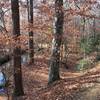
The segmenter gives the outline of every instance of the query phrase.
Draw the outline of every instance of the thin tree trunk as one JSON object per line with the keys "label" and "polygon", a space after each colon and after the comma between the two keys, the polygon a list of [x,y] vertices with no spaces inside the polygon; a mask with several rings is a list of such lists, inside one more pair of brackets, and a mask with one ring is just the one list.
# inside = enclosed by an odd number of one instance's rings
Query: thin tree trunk
{"label": "thin tree trunk", "polygon": [[[21,50],[20,46],[16,45],[13,51],[14,55],[13,59],[14,61],[14,65],[13,63],[14,67],[14,85],[15,83],[14,94],[15,96],[19,96],[24,94],[23,90],[22,77],[21,61]],[[19,4],[18,0],[11,0],[11,5],[12,15],[13,29],[13,34],[15,38],[16,44],[18,43],[19,45],[20,41],[19,39],[18,41],[18,36],[20,36],[20,25],[19,10],[19,6],[18,2]]]}
{"label": "thin tree trunk", "polygon": [[93,22],[93,38],[95,38],[96,30],[96,19],[94,17]]}
{"label": "thin tree trunk", "polygon": [[4,16],[4,12],[1,6],[0,8],[0,30],[3,31],[7,32],[7,30],[5,24]]}
{"label": "thin tree trunk", "polygon": [[62,40],[63,28],[63,24],[64,14],[62,9],[63,5],[63,0],[55,0],[55,10],[56,16],[55,20],[56,18],[55,23],[55,28],[54,37],[52,43],[52,52],[50,66],[49,75],[49,79],[48,84],[53,83],[55,81],[60,79],[59,71],[60,59],[60,48]]}
{"label": "thin tree trunk", "polygon": [[28,0],[30,1],[27,0],[28,8],[28,21],[31,27],[30,26],[31,30],[29,33],[29,51],[30,63],[34,63],[34,43],[33,36],[34,38],[32,29],[33,23],[33,0]]}

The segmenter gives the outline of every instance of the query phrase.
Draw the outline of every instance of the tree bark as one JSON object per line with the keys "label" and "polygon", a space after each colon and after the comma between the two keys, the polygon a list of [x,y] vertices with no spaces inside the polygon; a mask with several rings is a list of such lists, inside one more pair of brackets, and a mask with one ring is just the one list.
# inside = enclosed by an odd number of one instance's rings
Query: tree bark
{"label": "tree bark", "polygon": [[33,23],[33,0],[28,0],[30,1],[27,0],[28,8],[28,21],[31,27],[30,26],[31,30],[29,33],[29,51],[30,63],[34,63],[34,46],[33,33],[32,29]]}
{"label": "tree bark", "polygon": [[55,26],[54,37],[52,43],[52,52],[50,66],[49,75],[49,79],[48,83],[50,84],[54,82],[55,81],[60,79],[59,71],[60,59],[60,48],[62,40],[63,30],[63,21],[64,17],[63,8],[63,0],[56,0],[55,3],[55,17],[56,15],[55,20]]}
{"label": "tree bark", "polygon": [[14,85],[15,83],[14,92],[15,97],[16,96],[20,96],[24,94],[22,80],[22,76],[21,61],[21,47],[17,45],[20,44],[20,40],[18,38],[20,35],[20,25],[19,10],[19,3],[18,5],[19,1],[17,0],[11,0],[11,4],[12,16],[13,29],[13,33],[16,43],[15,47],[13,51],[13,55],[14,53],[13,58],[14,72]]}

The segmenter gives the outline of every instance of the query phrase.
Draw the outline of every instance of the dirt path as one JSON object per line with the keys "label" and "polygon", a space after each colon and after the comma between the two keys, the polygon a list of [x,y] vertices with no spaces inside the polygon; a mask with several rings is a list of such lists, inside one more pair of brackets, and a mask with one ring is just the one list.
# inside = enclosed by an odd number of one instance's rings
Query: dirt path
{"label": "dirt path", "polygon": [[[35,96],[38,94],[36,93],[42,90],[40,89],[45,89],[43,88],[47,87],[48,73],[48,69],[47,64],[39,62],[34,66],[26,67],[23,68],[24,83],[24,87],[26,88],[24,88],[26,96],[23,98],[26,100],[33,100],[32,98],[34,97],[34,99],[35,100]],[[80,74],[76,73],[73,73],[69,72],[65,69],[66,70],[61,73],[63,79],[66,75],[67,77],[65,78],[69,78],[76,77]]]}
{"label": "dirt path", "polygon": [[[65,69],[61,69],[61,76],[63,79],[57,82],[56,82],[50,86],[47,86],[48,74],[48,70],[47,63],[39,62],[35,62],[37,63],[33,66],[24,66],[22,67],[23,75],[23,79],[25,95],[14,100],[100,100],[100,83],[99,85],[100,79],[100,64],[99,64],[94,68],[83,73],[76,73],[70,72]],[[5,98],[3,99],[0,98],[0,100],[6,100]]]}
{"label": "dirt path", "polygon": [[[87,88],[86,90],[79,93],[77,94],[80,96],[80,100],[100,100],[100,82],[99,84],[95,83],[97,84],[93,84],[95,85],[90,88]],[[78,100],[78,99],[79,98],[75,99]]]}

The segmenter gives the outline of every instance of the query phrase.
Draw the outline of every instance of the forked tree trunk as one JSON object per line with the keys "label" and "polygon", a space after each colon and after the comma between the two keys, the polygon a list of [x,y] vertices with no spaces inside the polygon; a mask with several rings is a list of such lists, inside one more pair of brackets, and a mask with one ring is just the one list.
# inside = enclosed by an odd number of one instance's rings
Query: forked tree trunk
{"label": "forked tree trunk", "polygon": [[49,81],[48,82],[49,84],[54,82],[55,81],[60,79],[59,71],[60,59],[60,48],[62,40],[63,30],[63,21],[64,17],[63,8],[63,0],[55,0],[55,12],[56,16],[55,21],[55,26],[54,37],[52,43],[52,52],[50,65],[49,76]]}
{"label": "forked tree trunk", "polygon": [[[14,55],[13,56],[14,64],[13,62],[14,68],[14,85],[15,83],[14,94],[15,96],[19,96],[24,94],[23,90],[22,77],[21,61],[21,50],[20,46],[16,45],[14,48],[13,53]],[[18,40],[18,36],[20,36],[20,26],[19,11],[19,6],[18,2],[19,4],[18,0],[11,0],[11,4],[12,16],[13,30],[13,34],[15,38],[16,44],[18,44],[16,43],[20,44],[20,40]]]}

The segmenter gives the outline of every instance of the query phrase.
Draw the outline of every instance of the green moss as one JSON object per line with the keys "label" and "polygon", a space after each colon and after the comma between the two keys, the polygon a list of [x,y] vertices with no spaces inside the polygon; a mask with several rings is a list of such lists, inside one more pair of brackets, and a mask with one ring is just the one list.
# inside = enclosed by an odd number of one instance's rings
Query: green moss
{"label": "green moss", "polygon": [[86,35],[85,37],[81,39],[80,44],[81,50],[87,54],[89,54],[94,51],[98,51],[98,47],[100,46],[100,35],[98,34],[97,33],[95,37],[91,36],[88,37],[88,39]]}
{"label": "green moss", "polygon": [[89,68],[92,63],[90,63],[92,62],[86,59],[81,59],[83,60],[80,60],[78,64],[76,66],[76,70],[79,71],[84,70]]}

